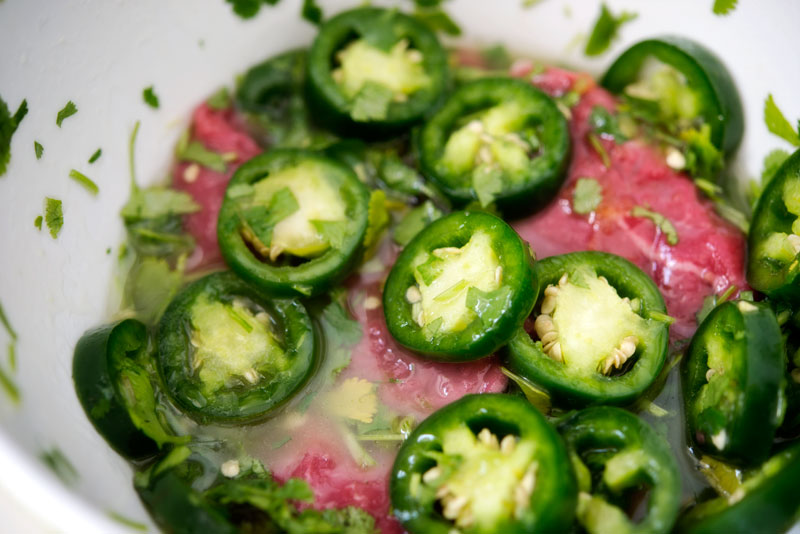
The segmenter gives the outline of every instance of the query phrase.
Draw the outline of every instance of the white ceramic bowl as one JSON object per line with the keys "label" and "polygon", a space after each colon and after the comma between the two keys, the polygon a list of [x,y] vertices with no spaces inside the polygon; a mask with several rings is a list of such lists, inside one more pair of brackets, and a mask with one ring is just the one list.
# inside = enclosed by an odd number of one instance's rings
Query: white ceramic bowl
{"label": "white ceramic bowl", "polygon": [[[13,110],[26,97],[30,110],[13,139],[11,165],[0,181],[0,300],[19,335],[17,346],[19,366],[13,376],[22,391],[22,403],[15,407],[0,395],[0,500],[5,514],[30,514],[44,530],[87,533],[129,532],[108,517],[109,511],[151,525],[132,488],[130,467],[109,449],[87,420],[75,396],[71,379],[71,359],[75,342],[86,329],[103,322],[117,308],[120,294],[116,255],[124,231],[117,213],[129,194],[127,140],[135,121],[142,121],[135,159],[140,184],[163,180],[171,163],[172,149],[194,105],[255,62],[274,53],[310,42],[316,29],[299,18],[300,0],[284,0],[275,8],[266,7],[251,22],[238,19],[223,0],[0,0],[0,94]],[[800,3],[790,0],[742,0],[734,13],[722,18],[711,14],[712,0],[607,0],[613,12],[623,9],[639,12],[639,19],[625,27],[609,53],[592,61],[582,55],[579,39],[589,31],[600,6],[595,0],[545,0],[526,10],[521,1],[452,0],[446,8],[462,26],[466,42],[506,44],[510,49],[599,74],[622,49],[640,38],[666,33],[685,34],[706,44],[724,59],[739,86],[746,111],[746,133],[734,167],[741,181],[759,175],[762,157],[773,147],[790,148],[766,131],[762,117],[763,101],[770,91],[790,119],[800,118],[800,66],[794,53],[800,48]],[[34,218],[42,213],[44,196],[63,199],[65,225],[57,241],[33,227]],[[38,459],[40,454],[57,446],[75,467],[80,478],[68,489]],[[67,177],[71,168],[87,173],[101,188],[95,198]],[[162,103],[159,110],[150,109],[142,102],[142,89],[153,84]],[[56,113],[69,100],[76,102],[79,112],[56,127]],[[319,0],[328,14],[358,2]],[[98,146],[104,151],[100,161],[90,166],[86,161]],[[34,139],[44,145],[44,157],[37,162],[33,148]],[[6,346],[6,333],[0,329],[0,347]],[[0,361],[7,368],[3,349]]]}

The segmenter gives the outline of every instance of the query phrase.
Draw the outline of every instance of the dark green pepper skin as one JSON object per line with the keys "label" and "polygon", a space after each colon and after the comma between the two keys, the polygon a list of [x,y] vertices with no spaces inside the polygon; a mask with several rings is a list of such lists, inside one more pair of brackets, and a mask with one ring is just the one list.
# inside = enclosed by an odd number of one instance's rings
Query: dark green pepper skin
{"label": "dark green pepper skin", "polygon": [[[455,212],[432,223],[422,231],[404,248],[393,267],[386,282],[383,295],[383,304],[388,330],[399,343],[432,359],[454,362],[472,360],[489,355],[506,343],[530,312],[537,295],[531,250],[509,225],[497,217],[483,212]],[[464,246],[478,229],[485,231],[492,237],[492,247],[503,270],[501,290],[504,285],[510,288],[510,293],[500,315],[485,326],[479,317],[461,331],[440,334],[431,340],[412,316],[412,308],[406,297],[407,288],[415,283],[412,262],[418,254],[427,253],[439,248]]]}
{"label": "dark green pepper skin", "polygon": [[[476,434],[485,427],[500,437],[510,434],[518,436],[520,442],[527,439],[536,443],[536,460],[538,464],[535,488],[531,497],[530,506],[517,521],[508,517],[487,532],[500,533],[546,533],[567,531],[573,521],[577,495],[577,488],[569,457],[560,437],[535,408],[522,398],[503,394],[468,395],[442,408],[424,420],[404,442],[394,462],[390,482],[390,498],[395,515],[411,534],[448,534],[455,526],[435,509],[435,492],[419,490],[418,497],[414,496],[411,487],[412,479],[423,474],[436,464],[426,452],[442,452],[442,435],[449,430],[465,425]],[[485,531],[475,528],[459,529],[466,533],[481,533]]]}
{"label": "dark green pepper skin", "polygon": [[[360,257],[368,220],[369,191],[359,180],[353,171],[339,162],[310,151],[295,149],[276,149],[251,159],[240,167],[231,179],[219,214],[217,230],[221,252],[228,265],[242,278],[268,294],[280,297],[298,297],[314,296],[324,293],[348,275]],[[319,256],[297,265],[273,265],[257,258],[242,237],[240,231],[240,220],[236,201],[229,196],[230,189],[241,184],[253,184],[264,178],[271,172],[299,164],[304,161],[315,161],[323,165],[327,173],[326,178],[332,181],[345,200],[345,212],[350,225],[349,230],[343,237],[341,247],[331,247]]]}
{"label": "dark green pepper skin", "polygon": [[[620,376],[607,376],[597,373],[589,377],[573,376],[563,364],[552,359],[544,353],[524,328],[519,328],[510,340],[505,352],[505,361],[511,370],[545,389],[556,402],[571,406],[585,406],[595,404],[611,404],[622,405],[632,402],[654,382],[663,367],[667,353],[669,333],[667,324],[663,322],[656,335],[646,340],[644,350],[631,369]],[[624,258],[604,252],[586,251],[550,257],[537,261],[534,269],[540,288],[540,300],[544,289],[550,284],[556,284],[564,272],[570,273],[582,266],[589,266],[599,275],[606,277],[611,285],[616,288],[620,296],[639,299],[641,303],[641,316],[647,318],[650,313],[665,314],[666,310],[663,298],[654,282],[636,266]]]}
{"label": "dark green pepper skin", "polygon": [[749,252],[747,272],[747,281],[754,288],[768,295],[773,299],[785,301],[795,306],[800,303],[800,260],[797,256],[787,265],[783,265],[767,258],[758,256],[759,244],[774,232],[792,233],[792,223],[798,217],[788,212],[782,197],[784,187],[790,182],[800,182],[800,149],[787,159],[764,189],[756,205],[750,226],[748,246]]}
{"label": "dark green pepper skin", "polygon": [[495,194],[495,203],[498,209],[508,216],[522,216],[533,212],[545,206],[557,193],[565,178],[571,150],[571,142],[567,120],[549,96],[525,81],[509,78],[485,78],[468,83],[458,88],[424,126],[417,138],[417,149],[422,172],[457,206],[462,207],[479,198],[472,186],[463,184],[465,177],[452,175],[440,163],[449,137],[460,120],[479,111],[504,103],[517,102],[531,114],[530,125],[540,127],[541,147],[538,154],[530,160],[528,171],[518,184]]}
{"label": "dark green pepper skin", "polygon": [[[776,430],[782,421],[784,405],[785,368],[782,337],[774,313],[764,304],[741,301],[723,303],[714,309],[702,323],[692,339],[682,366],[682,383],[688,434],[697,447],[709,454],[737,464],[756,465],[768,457]],[[710,346],[723,350],[731,360],[731,368],[723,370],[725,375],[734,381],[727,386],[722,397],[712,406],[700,409],[701,388],[709,382],[707,377]],[[713,441],[713,435],[725,435],[723,448]]]}
{"label": "dark green pepper skin", "polygon": [[711,141],[718,149],[730,154],[740,143],[744,126],[743,112],[739,95],[731,76],[719,59],[708,49],[696,42],[685,38],[673,36],[664,36],[659,38],[644,40],[634,45],[620,55],[614,62],[602,78],[601,84],[614,93],[619,93],[636,80],[646,60],[650,58],[654,58],[674,68],[683,74],[699,101],[700,115],[705,123],[711,128]]}
{"label": "dark green pepper skin", "polygon": [[[262,419],[289,400],[307,381],[316,369],[318,361],[312,324],[308,313],[299,301],[268,299],[229,271],[209,275],[184,288],[170,303],[158,325],[157,346],[157,361],[159,373],[171,399],[187,415],[202,423],[236,424],[249,423]],[[191,344],[188,333],[191,328],[191,306],[202,294],[214,301],[230,302],[235,296],[249,299],[269,314],[274,322],[284,350],[291,361],[291,367],[275,376],[250,386],[226,387],[209,398],[203,394],[199,380],[191,369]]]}
{"label": "dark green pepper skin", "polygon": [[[386,138],[397,134],[423,118],[425,114],[439,102],[449,84],[449,66],[447,54],[432,31],[419,21],[398,11],[369,7],[365,7],[342,12],[324,23],[310,49],[308,61],[308,99],[317,120],[343,134],[368,138]],[[411,94],[406,102],[390,102],[385,120],[356,121],[351,116],[353,104],[333,79],[332,72],[336,53],[352,40],[359,37],[363,37],[380,48],[389,48],[401,39],[407,39],[412,47],[421,52],[425,72],[430,79],[430,85]]]}
{"label": "dark green pepper skin", "polygon": [[797,482],[800,478],[800,446],[796,445],[776,454],[763,466],[752,482],[745,481],[742,496],[720,497],[699,504],[684,515],[678,523],[677,532],[688,534],[711,534],[724,533],[728,534],[777,533],[788,531],[796,520],[797,511],[800,506],[800,494],[797,490]]}
{"label": "dark green pepper skin", "polygon": [[681,504],[681,481],[678,466],[667,442],[639,417],[623,409],[610,406],[597,406],[584,409],[567,418],[559,424],[559,431],[566,442],[569,450],[577,455],[592,473],[603,472],[609,460],[618,453],[641,454],[643,463],[634,477],[626,481],[625,489],[646,486],[650,491],[646,515],[634,525],[630,532],[653,534],[670,532],[676,520]]}
{"label": "dark green pepper skin", "polygon": [[102,326],[87,332],[77,343],[73,360],[73,379],[77,395],[90,421],[114,450],[127,459],[137,461],[156,455],[159,449],[158,444],[133,423],[120,391],[119,376],[120,359],[135,358],[140,352],[148,350],[149,339],[146,327],[138,321],[129,319],[116,323]]}

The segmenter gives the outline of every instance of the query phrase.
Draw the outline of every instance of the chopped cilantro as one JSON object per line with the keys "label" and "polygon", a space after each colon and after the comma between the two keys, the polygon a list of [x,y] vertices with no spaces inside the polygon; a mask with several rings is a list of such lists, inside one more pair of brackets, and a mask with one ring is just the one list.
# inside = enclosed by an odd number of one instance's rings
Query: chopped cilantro
{"label": "chopped cilantro", "polygon": [[0,302],[0,324],[2,324],[6,330],[9,336],[13,340],[17,340],[17,333],[12,327],[4,310]]}
{"label": "chopped cilantro", "polygon": [[603,164],[606,168],[610,168],[611,164],[611,160],[609,155],[604,146],[600,138],[594,133],[590,131],[587,136],[588,141],[601,159]]}
{"label": "chopped cilantro", "polygon": [[441,32],[453,36],[457,36],[461,35],[461,30],[457,23],[439,6],[439,2],[432,3],[432,5],[428,7],[417,1],[417,7],[412,15],[430,28],[433,32]]}
{"label": "chopped cilantro", "polygon": [[668,244],[672,246],[677,245],[679,241],[678,234],[672,222],[663,215],[642,206],[635,206],[630,212],[633,217],[647,218],[655,224],[664,235]]}
{"label": "chopped cilantro", "polygon": [[36,158],[38,161],[42,157],[44,150],[43,146],[37,141],[34,141],[34,149]]}
{"label": "chopped cilantro", "polygon": [[693,177],[698,178],[712,179],[717,176],[724,166],[724,158],[722,153],[710,140],[711,131],[708,124],[704,124],[699,130],[694,128],[683,131],[680,135],[682,141],[686,142],[684,153],[686,163],[685,168]]}
{"label": "chopped cilantro", "polygon": [[552,407],[552,402],[549,394],[543,390],[534,385],[525,378],[514,373],[504,367],[500,367],[501,372],[516,384],[531,404],[545,415],[549,415]]}
{"label": "chopped cilantro", "polygon": [[713,9],[713,13],[717,15],[726,15],[732,12],[736,8],[738,0],[714,0]]}
{"label": "chopped cilantro", "polygon": [[714,308],[730,299],[737,290],[736,285],[730,285],[721,295],[714,294],[708,295],[704,298],[702,306],[696,315],[697,323],[701,324]]}
{"label": "chopped cilantro", "polygon": [[67,118],[77,113],[78,109],[76,105],[72,101],[68,101],[66,105],[58,112],[57,117],[56,123],[59,128],[62,126],[62,122]]}
{"label": "chopped cilantro", "polygon": [[62,201],[60,200],[47,197],[45,200],[45,221],[52,237],[56,240],[63,226],[64,222],[62,207]]}
{"label": "chopped cilantro", "polygon": [[390,104],[394,96],[392,90],[381,84],[371,81],[367,81],[361,88],[354,98],[351,114],[352,120],[366,122],[373,120],[383,120],[387,117]]}
{"label": "chopped cilantro", "polygon": [[273,5],[277,4],[280,0],[226,0],[227,3],[231,4],[234,12],[236,14],[242,18],[247,19],[254,17],[259,11],[263,4]]}
{"label": "chopped cilantro", "polygon": [[480,206],[485,208],[494,202],[496,195],[502,191],[503,187],[503,182],[502,171],[495,166],[479,165],[472,174],[472,185],[475,191]]}
{"label": "chopped cilantro", "polygon": [[122,525],[138,531],[146,532],[148,529],[147,525],[130,519],[116,512],[109,510],[107,513],[108,517]]}
{"label": "chopped cilantro", "polygon": [[92,195],[98,195],[99,189],[95,182],[80,172],[72,168],[68,176],[88,190]]}
{"label": "chopped cilantro", "polygon": [[222,173],[226,171],[226,161],[222,154],[208,150],[199,140],[188,141],[188,132],[178,143],[176,147],[176,156],[179,161],[187,161],[197,163],[214,171]]}
{"label": "chopped cilantro", "polygon": [[316,0],[303,0],[301,12],[302,18],[315,25],[319,26],[323,20],[323,13]]}
{"label": "chopped cilantro", "polygon": [[20,392],[18,387],[10,376],[6,372],[0,365],[0,387],[14,404],[18,404],[20,402],[21,398]]}
{"label": "chopped cilantro", "polygon": [[77,482],[79,477],[77,472],[72,464],[63,454],[59,449],[55,447],[49,451],[43,451],[39,457],[42,462],[65,484],[70,486]]}
{"label": "chopped cilantro", "polygon": [[764,105],[764,119],[767,127],[770,132],[785,140],[794,146],[800,147],[800,136],[778,107],[774,100],[772,94],[769,94]]}
{"label": "chopped cilantro", "polygon": [[747,196],[751,207],[755,207],[756,202],[761,195],[762,191],[775,175],[779,169],[790,155],[787,151],[780,149],[775,149],[768,153],[764,158],[760,182],[751,179],[747,192]]}
{"label": "chopped cilantro", "polygon": [[593,131],[600,136],[612,138],[616,143],[623,143],[627,138],[621,131],[617,117],[604,107],[596,104],[592,109],[589,120],[591,126]]}
{"label": "chopped cilantro", "polygon": [[284,187],[276,192],[271,198],[268,206],[257,205],[248,209],[243,215],[244,221],[247,225],[264,245],[270,246],[274,227],[281,221],[288,217],[300,209],[297,199],[288,187]]}
{"label": "chopped cilantro", "polygon": [[581,178],[577,180],[575,188],[573,192],[573,211],[579,214],[585,215],[594,211],[600,204],[603,198],[602,191],[602,187],[595,178]]}
{"label": "chopped cilantro", "polygon": [[584,53],[588,56],[597,56],[602,54],[607,51],[610,46],[612,41],[616,38],[620,27],[624,24],[635,19],[637,14],[625,11],[618,16],[613,15],[605,4],[602,4],[600,13],[596,21],[585,47]]}
{"label": "chopped cilantro", "polygon": [[183,266],[180,261],[175,270],[171,269],[167,261],[162,258],[144,257],[136,262],[130,271],[126,281],[125,294],[126,300],[136,312],[137,316],[143,321],[149,324],[153,324],[159,319],[166,307],[183,284]]}
{"label": "chopped cilantro", "polygon": [[154,91],[154,87],[151,85],[143,90],[142,96],[145,103],[152,108],[158,109],[160,105],[159,99]]}
{"label": "chopped cilantro", "polygon": [[395,242],[402,246],[407,245],[415,236],[432,222],[438,219],[442,216],[442,211],[437,208],[431,201],[425,201],[424,203],[414,208],[405,215],[393,229],[393,237]]}
{"label": "chopped cilantro", "polygon": [[135,148],[136,140],[140,123],[138,120],[135,124],[130,136],[128,149],[129,161],[129,171],[132,188],[134,190],[138,189],[138,186],[136,185],[135,166]]}
{"label": "chopped cilantro", "polygon": [[92,155],[89,159],[87,163],[92,164],[94,163],[101,157],[102,153],[102,149],[98,148]]}
{"label": "chopped cilantro", "polygon": [[369,258],[373,255],[379,244],[384,231],[387,229],[391,219],[386,207],[386,196],[383,190],[374,190],[371,194],[368,206],[368,225],[365,234],[364,240],[365,258]]}
{"label": "chopped cilantro", "polygon": [[12,116],[5,102],[0,97],[0,176],[4,175],[7,169],[7,166],[10,161],[10,149],[12,137],[21,122],[27,113],[28,109],[26,100],[22,101],[14,115]]}
{"label": "chopped cilantro", "polygon": [[210,97],[206,101],[207,106],[211,109],[217,111],[224,110],[230,107],[231,101],[230,93],[227,87],[222,87]]}
{"label": "chopped cilantro", "polygon": [[169,188],[157,187],[142,189],[137,187],[132,193],[130,198],[121,211],[121,216],[128,222],[143,219],[153,219],[164,216],[189,214],[199,211],[200,207],[189,194]]}
{"label": "chopped cilantro", "polygon": [[348,221],[336,221],[315,220],[310,221],[314,227],[331,248],[341,249],[344,243],[344,238],[347,233]]}
{"label": "chopped cilantro", "polygon": [[34,222],[34,226],[39,230],[41,230],[43,221],[43,219],[42,215],[38,215],[35,219]]}
{"label": "chopped cilantro", "polygon": [[481,51],[481,55],[488,68],[494,70],[506,70],[512,65],[512,58],[507,49],[503,45],[497,44],[484,49]]}

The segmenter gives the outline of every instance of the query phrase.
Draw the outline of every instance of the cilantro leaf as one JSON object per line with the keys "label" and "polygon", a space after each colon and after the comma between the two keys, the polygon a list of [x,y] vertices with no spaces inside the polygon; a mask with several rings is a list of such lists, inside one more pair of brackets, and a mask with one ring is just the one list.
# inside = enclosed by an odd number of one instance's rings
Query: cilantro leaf
{"label": "cilantro leaf", "polygon": [[595,178],[578,178],[573,194],[573,211],[579,214],[585,215],[591,213],[599,206],[603,199],[602,187]]}
{"label": "cilantro leaf", "polygon": [[686,164],[685,168],[693,177],[711,180],[721,171],[724,165],[724,158],[721,151],[711,142],[711,131],[708,124],[704,124],[700,129],[692,128],[684,131],[679,135],[686,144],[684,152]]}
{"label": "cilantro leaf", "polygon": [[0,177],[6,173],[7,166],[10,161],[10,148],[12,137],[20,123],[28,111],[27,103],[24,99],[13,116],[12,116],[5,102],[0,97]]}
{"label": "cilantro leaf", "polygon": [[43,219],[42,215],[38,215],[35,219],[34,221],[34,225],[38,230],[42,230]]}
{"label": "cilantro leaf", "polygon": [[226,0],[227,3],[231,4],[234,12],[236,14],[242,18],[247,19],[254,17],[260,9],[262,2],[261,0]]}
{"label": "cilantro leaf", "polygon": [[611,113],[608,109],[602,106],[596,105],[592,109],[589,120],[593,131],[599,135],[612,138],[617,143],[621,143],[628,139],[621,131],[617,117]]}
{"label": "cilantro leaf", "polygon": [[656,226],[664,235],[668,244],[672,246],[677,245],[679,241],[678,234],[672,222],[663,215],[642,206],[636,206],[630,212],[631,216],[635,217],[646,218],[652,221]]}
{"label": "cilantro leaf", "polygon": [[619,29],[622,25],[635,19],[638,15],[631,12],[624,11],[618,16],[613,15],[605,4],[602,4],[600,13],[596,21],[585,48],[584,53],[588,56],[597,56],[602,54],[608,50],[612,42],[617,36]]}
{"label": "cilantro leaf", "polygon": [[11,377],[6,372],[1,366],[0,368],[0,387],[14,404],[19,404],[21,397],[20,392],[18,387]]}
{"label": "cilantro leaf", "polygon": [[187,161],[197,163],[219,173],[225,172],[227,167],[225,159],[221,154],[207,149],[200,141],[194,140],[189,142],[183,138],[176,147],[176,156],[179,161]]}
{"label": "cilantro leaf", "polygon": [[252,207],[245,211],[243,215],[245,222],[264,245],[270,246],[274,226],[287,217],[299,210],[299,204],[295,196],[288,187],[284,187],[276,192],[270,199],[268,206],[258,205]]}
{"label": "cilantro leaf", "polygon": [[738,0],[714,0],[713,9],[713,13],[717,15],[726,15],[733,11],[736,8]]}
{"label": "cilantro leaf", "polygon": [[101,157],[102,153],[102,149],[98,148],[91,156],[88,161],[89,165],[94,163]]}
{"label": "cilantro leaf", "polygon": [[371,257],[375,252],[379,244],[384,231],[388,226],[391,220],[386,207],[386,196],[383,190],[373,190],[371,194],[368,206],[368,225],[365,234],[364,240],[365,258]]}
{"label": "cilantro leaf", "polygon": [[407,245],[417,234],[434,221],[440,218],[444,214],[430,201],[425,201],[424,203],[414,208],[406,214],[394,228],[393,233],[394,242],[402,246]]}
{"label": "cilantro leaf", "polygon": [[427,26],[434,32],[440,32],[452,36],[458,36],[462,34],[461,29],[455,21],[442,9],[438,5],[434,7],[419,7],[414,11],[413,16]]}
{"label": "cilantro leaf", "polygon": [[155,256],[170,256],[191,250],[194,245],[194,239],[184,232],[181,215],[197,212],[200,208],[187,193],[167,188],[155,187],[144,189],[134,187],[129,200],[121,211],[131,243],[134,249],[143,254]]}
{"label": "cilantro leaf", "polygon": [[611,164],[611,160],[609,155],[603,144],[602,140],[593,132],[589,132],[587,135],[587,139],[592,147],[601,159],[602,163],[606,168],[610,168]]}
{"label": "cilantro leaf", "polygon": [[481,50],[481,56],[489,70],[506,70],[512,65],[512,57],[504,46],[500,44],[497,44]]}
{"label": "cilantro leaf", "polygon": [[158,109],[160,105],[159,99],[154,90],[154,87],[151,85],[143,90],[142,96],[145,103],[152,108]]}
{"label": "cilantro leaf", "polygon": [[206,100],[206,104],[210,109],[218,111],[228,109],[231,104],[231,97],[227,87],[222,87],[210,97]]}
{"label": "cilantro leaf", "polygon": [[60,200],[47,197],[45,200],[45,223],[50,232],[52,238],[56,239],[58,236],[63,226],[64,222],[62,207],[62,201]]}
{"label": "cilantro leaf", "polygon": [[331,248],[340,249],[343,245],[349,222],[345,221],[312,220],[310,222]]}
{"label": "cilantro leaf", "polygon": [[77,113],[78,109],[76,105],[72,101],[68,101],[66,105],[57,113],[57,118],[56,123],[59,128],[62,126],[62,122],[67,118]]}
{"label": "cilantro leaf", "polygon": [[43,146],[37,141],[34,141],[34,149],[36,158],[38,161],[42,157],[44,150]]}
{"label": "cilantro leaf", "polygon": [[474,311],[483,325],[489,326],[496,322],[509,308],[511,304],[512,288],[508,285],[504,285],[493,291],[485,292],[475,287],[471,287],[468,289],[465,303],[466,307]]}
{"label": "cilantro leaf", "polygon": [[181,287],[183,280],[183,270],[180,262],[175,270],[171,269],[167,261],[162,258],[145,256],[136,262],[130,270],[125,287],[125,293],[126,299],[136,312],[137,316],[147,324],[154,324],[160,317],[173,297]]}
{"label": "cilantro leaf", "polygon": [[476,168],[472,174],[472,185],[481,206],[485,207],[494,202],[497,194],[503,190],[502,171],[498,168],[485,165],[481,165]]}
{"label": "cilantro leaf", "polygon": [[198,212],[200,208],[188,193],[178,191],[170,188],[156,187],[142,189],[136,188],[119,214],[128,222],[145,219],[154,219],[159,217],[175,215],[183,215]]}
{"label": "cilantro leaf", "polygon": [[301,12],[302,18],[315,25],[319,26],[323,20],[323,13],[316,0],[303,0]]}
{"label": "cilantro leaf", "polygon": [[367,81],[361,88],[354,99],[350,115],[354,121],[367,122],[374,120],[383,120],[387,118],[389,106],[394,96],[392,90],[381,84],[371,81]]}
{"label": "cilantro leaf", "polygon": [[770,132],[785,140],[794,146],[800,147],[800,136],[795,130],[778,107],[770,93],[764,103],[764,119],[767,127]]}
{"label": "cilantro leaf", "polygon": [[99,191],[97,184],[85,175],[75,169],[71,169],[68,176],[88,190],[92,195],[97,195]]}
{"label": "cilantro leaf", "polygon": [[49,451],[44,451],[40,453],[39,458],[65,485],[70,486],[77,482],[79,477],[78,473],[70,461],[63,454],[59,449],[55,447]]}
{"label": "cilantro leaf", "polygon": [[9,336],[13,340],[17,340],[17,334],[11,325],[9,320],[3,308],[2,304],[0,304],[0,322],[6,330]]}

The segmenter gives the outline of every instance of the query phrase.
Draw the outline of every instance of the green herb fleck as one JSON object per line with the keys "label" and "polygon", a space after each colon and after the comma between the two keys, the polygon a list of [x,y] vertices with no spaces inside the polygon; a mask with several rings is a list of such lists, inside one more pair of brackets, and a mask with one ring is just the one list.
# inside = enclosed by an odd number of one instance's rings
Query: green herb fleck
{"label": "green herb fleck", "polygon": [[179,161],[187,161],[197,163],[210,169],[216,172],[223,173],[227,167],[225,159],[222,154],[209,150],[198,140],[188,141],[188,133],[181,139],[176,147],[176,156]]}
{"label": "green herb fleck", "polygon": [[205,101],[208,107],[213,110],[220,111],[229,108],[231,104],[231,100],[230,93],[227,87],[222,87]]}
{"label": "green herb fleck", "polygon": [[316,0],[303,0],[301,12],[302,18],[315,25],[319,26],[323,20],[323,14],[322,10],[317,3]]}
{"label": "green herb fleck", "polygon": [[481,55],[488,68],[492,70],[506,70],[512,65],[512,58],[507,49],[503,45],[497,44],[484,49],[481,51]]}
{"label": "green herb fleck", "polygon": [[425,201],[424,203],[414,208],[405,215],[393,229],[393,237],[395,242],[402,246],[406,245],[421,231],[431,223],[441,217],[443,213],[430,201]]}
{"label": "green herb fleck", "polygon": [[374,190],[371,194],[368,206],[368,224],[364,239],[365,258],[371,257],[375,252],[379,244],[384,231],[388,228],[391,219],[386,207],[386,196],[383,190]]}
{"label": "green herb fleck", "polygon": [[45,222],[52,238],[56,239],[58,236],[63,226],[64,222],[62,207],[62,201],[57,199],[46,197],[45,202]]}
{"label": "green herb fleck", "polygon": [[17,367],[16,348],[16,342],[13,340],[8,343],[8,360],[9,366],[12,372],[15,372]]}
{"label": "green herb fleck", "polygon": [[714,0],[713,7],[713,13],[717,15],[726,15],[732,12],[736,8],[738,0]]}
{"label": "green herb fleck", "polygon": [[13,116],[12,116],[5,102],[0,97],[0,176],[5,174],[11,156],[10,149],[12,137],[16,130],[28,111],[27,103],[24,99]]}
{"label": "green herb fleck", "polygon": [[38,215],[35,219],[34,222],[34,226],[39,230],[41,230],[43,221],[43,219],[42,215]]}
{"label": "green herb fleck", "polygon": [[292,439],[291,435],[277,441],[272,444],[272,450],[276,450],[282,447],[288,443]]}
{"label": "green herb fleck", "polygon": [[642,206],[635,206],[631,211],[631,215],[634,217],[646,218],[652,221],[664,235],[668,244],[674,246],[678,244],[679,240],[678,234],[672,222],[663,215]]}
{"label": "green herb fleck", "polygon": [[40,160],[43,154],[44,150],[43,146],[37,141],[34,141],[34,147],[35,155],[37,160]]}
{"label": "green herb fleck", "polygon": [[619,16],[614,16],[605,4],[602,4],[600,13],[596,21],[587,43],[584,51],[586,56],[597,56],[602,54],[607,51],[613,41],[617,36],[619,29],[622,25],[635,19],[638,15],[624,10]]}
{"label": "green herb fleck", "polygon": [[102,153],[102,149],[98,148],[92,155],[89,159],[87,163],[92,164],[94,163],[101,157]]}
{"label": "green herb fleck", "polygon": [[247,19],[254,17],[259,11],[263,4],[273,5],[277,4],[279,0],[226,0],[227,3],[231,4],[234,12],[236,14],[242,18]]}
{"label": "green herb fleck", "polygon": [[500,367],[501,372],[505,375],[517,385],[532,405],[545,415],[549,415],[552,407],[552,402],[549,394],[543,390],[534,385],[525,378],[514,373],[504,367]]}
{"label": "green herb fleck", "polygon": [[772,94],[769,94],[764,105],[764,119],[767,127],[770,132],[785,140],[794,146],[800,147],[800,136],[778,107],[774,100]]}
{"label": "green herb fleck", "polygon": [[0,365],[0,387],[14,404],[19,404],[21,397],[19,389],[10,376],[6,372]]}
{"label": "green herb fleck", "polygon": [[66,105],[58,112],[57,117],[56,123],[59,128],[62,126],[62,122],[67,118],[77,113],[78,109],[76,105],[72,101],[68,101]]}
{"label": "green herb fleck", "polygon": [[432,3],[427,7],[420,2],[416,2],[417,6],[413,14],[414,17],[430,28],[433,32],[441,32],[448,35],[455,36],[461,35],[461,30],[457,23],[439,6],[439,2]]}
{"label": "green herb fleck", "polygon": [[98,195],[99,189],[95,182],[80,172],[72,168],[68,176],[88,190],[92,195]]}
{"label": "green herb fleck", "polygon": [[587,138],[589,142],[601,159],[603,164],[606,168],[610,168],[611,164],[611,160],[609,155],[600,139],[595,133],[591,132],[587,134]]}
{"label": "green herb fleck", "polygon": [[145,524],[132,520],[113,511],[109,510],[107,514],[110,518],[120,524],[128,527],[134,530],[145,532],[149,529]]}
{"label": "green herb fleck", "polygon": [[143,90],[142,96],[145,103],[152,108],[158,109],[160,105],[159,99],[154,91],[154,87],[151,85]]}
{"label": "green herb fleck", "polygon": [[603,198],[602,187],[596,179],[590,178],[578,178],[573,194],[573,211],[579,214],[584,215],[591,213],[599,206]]}
{"label": "green herb fleck", "polygon": [[44,451],[40,454],[39,458],[67,486],[73,486],[77,481],[79,476],[73,465],[63,454],[59,449],[54,447],[49,451]]}
{"label": "green herb fleck", "polygon": [[609,110],[602,106],[596,105],[592,109],[589,119],[590,124],[594,132],[599,135],[612,138],[617,143],[621,143],[628,139],[621,131],[617,117],[610,112]]}
{"label": "green herb fleck", "polygon": [[351,111],[351,117],[354,121],[367,122],[374,120],[383,120],[387,117],[390,104],[394,95],[392,90],[379,83],[368,81],[361,88],[354,98]]}
{"label": "green herb fleck", "polygon": [[17,340],[17,333],[12,327],[4,310],[1,303],[0,305],[0,324],[2,324],[6,330],[9,336],[13,340]]}
{"label": "green herb fleck", "polygon": [[724,160],[722,152],[711,142],[711,131],[708,124],[705,124],[699,129],[692,128],[681,133],[681,138],[686,144],[684,152],[686,162],[685,168],[691,176],[700,178],[713,179],[722,169],[724,165]]}
{"label": "green herb fleck", "polygon": [[721,295],[714,294],[708,295],[704,298],[702,306],[696,315],[697,323],[701,324],[714,308],[730,299],[737,290],[736,285],[730,285]]}

